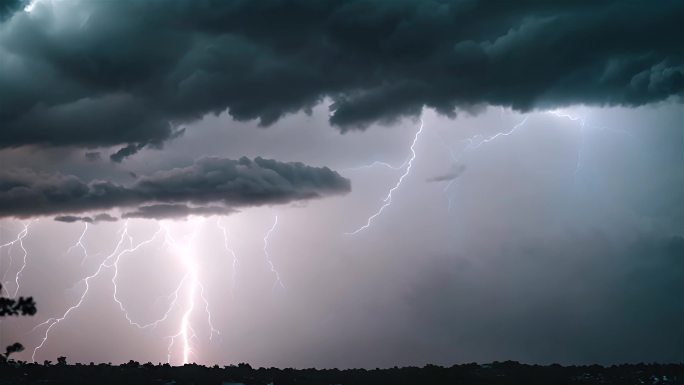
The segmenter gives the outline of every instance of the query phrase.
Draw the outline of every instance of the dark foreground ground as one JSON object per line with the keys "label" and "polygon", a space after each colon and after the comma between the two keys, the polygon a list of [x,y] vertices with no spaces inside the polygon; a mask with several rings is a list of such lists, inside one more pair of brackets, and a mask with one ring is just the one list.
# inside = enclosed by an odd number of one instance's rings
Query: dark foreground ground
{"label": "dark foreground ground", "polygon": [[335,384],[481,384],[493,385],[502,384],[663,384],[684,384],[684,364],[671,364],[667,365],[651,364],[623,365],[607,367],[597,366],[568,366],[552,365],[548,366],[528,365],[508,361],[484,365],[472,364],[456,365],[449,367],[433,366],[365,370],[361,369],[339,370],[252,368],[246,364],[221,368],[192,365],[173,367],[166,365],[139,364],[135,362],[119,366],[100,365],[43,365],[11,362],[0,365],[0,385],[11,384],[170,384],[207,384],[218,385],[240,383],[247,385],[254,384],[293,384],[302,385]]}

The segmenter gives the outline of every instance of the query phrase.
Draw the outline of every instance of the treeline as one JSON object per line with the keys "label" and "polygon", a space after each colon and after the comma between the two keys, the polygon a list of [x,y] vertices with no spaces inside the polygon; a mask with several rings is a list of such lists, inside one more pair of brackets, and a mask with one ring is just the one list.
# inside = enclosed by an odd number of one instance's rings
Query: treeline
{"label": "treeline", "polygon": [[82,364],[68,365],[64,357],[55,364],[48,361],[41,364],[7,360],[0,365],[0,385],[9,384],[157,384],[186,385],[240,383],[247,385],[316,385],[343,384],[374,385],[379,384],[418,385],[442,384],[485,385],[508,385],[519,384],[538,385],[583,384],[646,384],[655,385],[684,384],[684,364],[634,364],[605,367],[597,365],[586,366],[530,365],[510,361],[479,365],[474,363],[445,367],[433,365],[368,370],[364,369],[299,369],[253,368],[247,364],[207,367],[193,364],[180,367],[173,367],[167,364],[140,363],[133,361],[119,366],[108,364]]}

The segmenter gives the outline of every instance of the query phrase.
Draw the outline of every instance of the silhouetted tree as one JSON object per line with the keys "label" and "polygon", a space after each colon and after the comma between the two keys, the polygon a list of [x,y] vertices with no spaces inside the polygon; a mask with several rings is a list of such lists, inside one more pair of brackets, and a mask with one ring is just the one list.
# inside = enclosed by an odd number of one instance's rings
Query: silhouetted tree
{"label": "silhouetted tree", "polygon": [[[32,297],[22,297],[14,298],[0,297],[0,317],[9,316],[15,316],[19,315],[24,316],[33,316],[37,311],[35,303]],[[17,342],[7,347],[5,353],[1,355],[2,361],[7,361],[12,353],[20,352],[24,350],[23,345]],[[2,286],[0,283],[0,293],[2,293]]]}
{"label": "silhouetted tree", "polygon": [[[25,315],[31,316],[36,313],[36,306],[33,297],[24,297],[12,298],[0,297],[0,316],[13,316],[18,315],[27,316]],[[2,286],[0,283],[0,294],[2,291]]]}
{"label": "silhouetted tree", "polygon": [[14,353],[23,351],[24,349],[23,345],[17,342],[11,345],[9,345],[6,349],[6,353],[5,351],[4,355],[7,360],[11,354]]}

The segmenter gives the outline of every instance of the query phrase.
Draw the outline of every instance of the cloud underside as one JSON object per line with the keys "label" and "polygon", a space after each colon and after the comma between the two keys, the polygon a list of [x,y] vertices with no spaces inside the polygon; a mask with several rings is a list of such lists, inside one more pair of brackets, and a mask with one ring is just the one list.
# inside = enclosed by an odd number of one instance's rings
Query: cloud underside
{"label": "cloud underside", "polygon": [[681,96],[684,89],[684,51],[680,48],[684,35],[684,1],[558,1],[551,4],[534,1],[499,2],[459,1],[255,1],[74,1],[44,2],[38,1],[30,14],[15,6],[5,8],[0,32],[0,148],[35,144],[51,146],[121,146],[111,159],[118,162],[148,145],[157,146],[182,133],[184,125],[211,113],[229,112],[237,120],[257,119],[266,126],[287,114],[307,110],[327,97],[333,101],[330,122],[344,131],[419,113],[425,105],[452,117],[457,110],[486,105],[509,106],[521,111],[574,104],[634,106]]}
{"label": "cloud underside", "polygon": [[123,217],[163,218],[180,217],[191,215],[226,215],[242,207],[281,204],[308,200],[350,192],[350,182],[325,166],[321,168],[308,166],[301,163],[287,163],[260,158],[252,160],[245,158],[237,160],[209,157],[198,160],[188,167],[171,169],[140,177],[130,187],[106,181],[85,182],[72,175],[36,173],[25,169],[0,171],[0,217],[16,217],[55,216],[57,220],[65,222],[83,221],[87,222],[110,221],[116,219],[104,213],[93,216],[82,214],[112,210],[124,211]]}

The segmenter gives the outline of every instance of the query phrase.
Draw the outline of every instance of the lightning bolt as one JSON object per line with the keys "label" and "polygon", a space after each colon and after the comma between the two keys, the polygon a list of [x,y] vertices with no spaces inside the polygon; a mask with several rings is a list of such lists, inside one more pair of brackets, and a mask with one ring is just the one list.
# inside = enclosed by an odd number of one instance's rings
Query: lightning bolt
{"label": "lightning bolt", "polygon": [[[523,120],[517,124],[513,126],[513,128],[508,131],[498,133],[489,137],[485,137],[478,135],[462,140],[468,143],[461,152],[460,156],[456,156],[453,150],[448,145],[446,147],[455,163],[458,163],[467,152],[471,150],[476,149],[501,137],[510,136],[527,123],[528,116],[525,116]],[[442,192],[447,193],[451,186],[455,183],[456,179],[451,179],[444,188]],[[452,199],[450,196],[449,200],[448,211],[450,211],[452,206]],[[478,137],[479,141],[475,142]]]}
{"label": "lightning bolt", "polygon": [[[100,276],[107,269],[114,270],[111,280],[113,289],[112,299],[116,302],[129,324],[140,329],[152,328],[167,320],[172,312],[179,304],[181,297],[187,297],[187,305],[183,311],[178,332],[170,337],[167,358],[171,361],[172,349],[177,339],[181,339],[183,347],[182,356],[183,364],[188,363],[192,354],[191,343],[196,334],[191,324],[191,316],[197,307],[196,300],[202,301],[210,332],[209,339],[212,340],[214,334],[220,335],[219,331],[213,326],[209,302],[205,295],[205,289],[200,281],[199,272],[195,256],[194,241],[200,229],[200,225],[196,224],[186,243],[180,243],[174,238],[165,224],[160,224],[159,229],[150,237],[135,244],[129,230],[127,220],[118,234],[118,240],[112,252],[100,263],[95,271],[81,280],[84,284],[84,288],[77,302],[66,310],[60,317],[52,317],[34,327],[32,331],[47,326],[40,343],[34,349],[31,357],[34,362],[37,354],[46,344],[54,328],[82,305],[87,297],[93,280]],[[163,235],[164,245],[172,249],[174,253],[178,255],[186,271],[176,288],[166,299],[171,299],[168,308],[160,318],[149,323],[143,324],[132,319],[118,295],[119,288],[117,280],[119,275],[119,265],[125,255],[133,253],[159,239]],[[79,248],[87,255],[87,250],[82,242],[88,228],[87,225],[77,243],[68,250]]]}
{"label": "lightning bolt", "polygon": [[[196,335],[190,323],[190,318],[195,308],[195,303],[198,287],[202,293],[203,289],[199,281],[196,263],[195,263],[193,243],[198,231],[198,226],[195,227],[188,240],[184,245],[180,245],[167,230],[166,235],[166,242],[173,247],[181,259],[187,270],[187,275],[189,278],[189,286],[187,295],[188,305],[183,313],[178,332],[173,335],[168,337],[170,340],[167,353],[167,362],[170,362],[172,357],[172,349],[177,338],[182,339],[182,364],[189,363],[192,352],[191,341]],[[206,310],[209,315],[209,322],[213,336],[214,330],[208,308],[208,304],[202,295],[206,305]]]}
{"label": "lightning bolt", "polygon": [[548,110],[546,113],[562,119],[567,119],[573,122],[579,123],[581,137],[581,141],[577,153],[577,158],[575,172],[575,178],[580,171],[582,162],[585,137],[585,128],[597,129],[611,132],[612,133],[622,134],[634,138],[633,134],[627,131],[608,128],[603,126],[589,125],[584,117],[576,115],[560,110]]}
{"label": "lightning bolt", "polygon": [[366,224],[352,232],[344,233],[347,235],[354,235],[370,227],[374,219],[381,215],[384,210],[391,205],[393,193],[400,187],[404,180],[410,173],[414,161],[416,157],[415,146],[423,130],[424,124],[423,120],[421,118],[421,123],[419,128],[415,135],[410,148],[411,155],[407,161],[405,162],[406,166],[404,173],[400,177],[395,185],[390,189],[381,206],[375,213],[368,218]]}
{"label": "lightning bolt", "polygon": [[400,170],[404,168],[408,162],[408,160],[407,160],[402,163],[402,164],[398,166],[394,166],[386,162],[379,161],[375,161],[369,164],[353,167],[351,167],[343,169],[343,171],[348,171],[357,170],[375,167],[376,166],[380,166],[393,170]]}
{"label": "lightning bolt", "polygon": [[[167,362],[170,362],[172,358],[172,350],[177,338],[182,340],[182,364],[186,364],[190,362],[190,357],[193,353],[191,344],[193,339],[196,338],[196,334],[191,324],[191,317],[196,307],[196,302],[197,296],[204,304],[204,309],[207,315],[207,320],[210,330],[209,340],[211,341],[214,334],[220,335],[220,332],[213,326],[209,303],[204,294],[205,288],[200,282],[196,260],[194,244],[197,235],[200,230],[200,224],[195,223],[194,229],[184,244],[180,244],[172,235],[169,231],[166,231],[165,242],[172,247],[181,259],[187,270],[186,277],[188,281],[187,297],[188,305],[183,313],[178,331],[175,335],[168,336],[169,342],[167,353]],[[183,284],[182,282],[179,289]]]}
{"label": "lightning bolt", "polygon": [[203,302],[205,306],[204,305],[205,312],[207,316],[207,322],[210,329],[210,334],[209,339],[211,342],[214,334],[220,335],[220,331],[214,328],[211,318],[212,318],[211,313],[209,307],[209,303],[205,296],[204,295],[204,286],[198,281],[197,283],[200,289],[200,297]]}
{"label": "lightning bolt", "polygon": [[[124,316],[130,325],[134,326],[140,329],[144,329],[156,326],[167,319],[172,310],[175,306],[180,288],[185,278],[182,279],[177,289],[169,296],[174,298],[171,302],[165,313],[158,319],[147,324],[142,324],[132,320],[122,301],[118,298],[118,286],[117,281],[119,270],[120,255],[114,261],[110,266],[114,268],[114,273],[111,280],[113,288],[113,299],[118,305]],[[154,241],[166,229],[160,226],[158,230],[148,239],[140,244],[140,246],[148,244]],[[126,234],[129,244],[132,245],[133,239],[130,235]]]}
{"label": "lightning bolt", "polygon": [[17,235],[15,239],[11,241],[4,244],[0,245],[0,249],[7,247],[8,249],[8,254],[10,261],[10,265],[3,275],[2,279],[4,282],[6,274],[13,263],[12,250],[14,245],[18,245],[22,252],[22,265],[15,275],[15,291],[11,296],[7,290],[8,297],[9,295],[12,298],[16,297],[20,288],[20,280],[21,276],[27,265],[27,261],[28,253],[23,243],[24,238],[28,236],[30,226],[32,222],[28,222],[23,224],[23,228]]}
{"label": "lightning bolt", "polygon": [[[473,144],[466,147],[465,151],[471,149],[476,149],[480,147],[484,144],[489,143],[503,136],[509,136],[516,132],[519,128],[525,125],[528,119],[528,116],[525,116],[523,120],[519,124],[514,125],[512,129],[506,132],[501,132],[489,137],[481,139],[480,143]],[[482,136],[477,136],[473,137],[469,140],[474,140],[470,143],[475,143],[474,139]]]}
{"label": "lightning bolt", "polygon": [[580,143],[577,151],[576,164],[574,173],[575,179],[576,179],[581,167],[583,155],[584,141],[584,129],[586,125],[586,120],[582,117],[573,115],[563,112],[559,110],[551,110],[545,112],[558,118],[567,119],[573,122],[578,122],[580,129]]}
{"label": "lightning bolt", "polygon": [[[574,173],[576,178],[582,167],[584,142],[584,134],[585,128],[589,127],[624,134],[634,138],[632,134],[626,131],[609,129],[605,127],[589,125],[585,117],[571,114],[561,110],[549,110],[544,112],[560,119],[566,119],[579,124],[580,132],[582,139],[577,151],[577,156],[575,169]],[[469,143],[462,151],[460,156],[456,156],[453,150],[448,145],[446,147],[454,162],[458,162],[468,151],[476,149],[487,143],[494,141],[502,137],[510,136],[527,123],[529,116],[525,116],[523,120],[508,131],[498,133],[488,137],[477,135],[463,140]],[[446,193],[456,180],[450,180],[443,190]],[[450,212],[452,205],[452,197],[449,197],[448,210]],[[504,113],[503,107],[500,113]]]}
{"label": "lightning bolt", "polygon": [[34,348],[31,358],[34,363],[35,361],[35,357],[37,353],[46,343],[53,328],[67,318],[75,309],[79,308],[87,296],[90,286],[90,281],[94,278],[100,275],[100,274],[107,266],[107,262],[114,258],[115,258],[117,252],[122,246],[127,235],[128,236],[127,221],[122,231],[120,231],[121,235],[119,240],[113,252],[102,261],[94,273],[81,280],[85,283],[85,287],[77,303],[66,310],[60,318],[52,318],[43,323],[38,325],[39,326],[47,324],[48,326],[42,339],[39,345]]}
{"label": "lightning bolt", "polygon": [[273,285],[273,289],[278,285],[285,289],[285,286],[281,280],[279,272],[275,268],[268,251],[269,240],[271,235],[276,228],[278,223],[278,217],[276,214],[273,225],[269,229],[265,235],[263,239],[263,245],[264,243],[263,249],[266,260],[270,268],[272,273],[274,274],[276,279]]}
{"label": "lightning bolt", "polygon": [[217,226],[220,230],[223,236],[224,246],[225,250],[232,256],[232,267],[231,294],[234,298],[236,284],[238,260],[237,256],[233,248],[230,246],[227,228],[223,226],[221,222],[221,218],[218,218],[216,222]]}
{"label": "lightning bolt", "polygon": [[84,225],[84,229],[77,241],[77,242],[68,249],[65,254],[69,254],[74,249],[78,248],[82,251],[83,255],[83,257],[81,261],[81,265],[83,265],[85,261],[88,257],[88,252],[83,242],[85,236],[88,230],[89,226],[87,222],[85,222]]}

